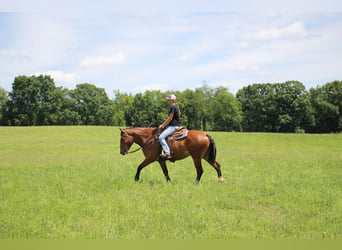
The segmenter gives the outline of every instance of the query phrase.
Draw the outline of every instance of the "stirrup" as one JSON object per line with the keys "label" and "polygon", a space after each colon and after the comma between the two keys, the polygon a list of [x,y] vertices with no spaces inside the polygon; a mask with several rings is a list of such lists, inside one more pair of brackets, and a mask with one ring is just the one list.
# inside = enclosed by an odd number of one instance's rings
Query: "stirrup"
{"label": "stirrup", "polygon": [[160,155],[160,157],[164,160],[171,160],[173,158],[172,155],[168,155],[163,152],[165,151],[162,151]]}

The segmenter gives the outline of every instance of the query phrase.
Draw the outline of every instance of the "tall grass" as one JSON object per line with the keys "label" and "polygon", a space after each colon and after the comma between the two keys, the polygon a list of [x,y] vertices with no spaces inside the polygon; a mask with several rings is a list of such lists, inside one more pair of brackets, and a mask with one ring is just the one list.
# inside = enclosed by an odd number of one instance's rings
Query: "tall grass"
{"label": "tall grass", "polygon": [[196,174],[191,158],[168,164],[172,184],[166,182],[158,163],[154,163],[144,169],[141,174],[142,182],[134,183],[136,168],[143,159],[141,152],[125,156],[119,155],[119,129],[110,127],[0,127],[0,239],[211,239],[251,239],[255,238],[270,239],[301,239],[342,238],[342,134],[317,135],[301,134],[276,134],[228,133],[210,132],[218,147],[217,160],[221,163],[223,175],[227,181],[226,185],[218,184],[216,170],[204,162],[204,172],[200,185],[193,185]]}

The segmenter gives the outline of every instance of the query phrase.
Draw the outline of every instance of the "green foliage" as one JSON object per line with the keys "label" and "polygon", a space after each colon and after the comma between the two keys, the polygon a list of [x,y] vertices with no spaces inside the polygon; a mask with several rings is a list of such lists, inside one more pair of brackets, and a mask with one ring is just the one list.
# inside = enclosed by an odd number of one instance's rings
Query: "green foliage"
{"label": "green foliage", "polygon": [[114,107],[112,103],[109,99],[104,89],[97,87],[91,84],[86,83],[84,84],[78,84],[75,90],[70,90],[70,96],[75,102],[76,113],[80,114],[82,120],[80,124],[87,125],[113,125]]}
{"label": "green foliage", "polygon": [[9,93],[10,101],[8,102],[8,108],[5,115],[6,120],[9,125],[48,125],[50,117],[49,117],[52,112],[52,105],[55,95],[56,88],[53,81],[50,76],[33,76],[32,77],[22,76],[16,77],[13,84],[13,91]]}
{"label": "green foliage", "polygon": [[119,90],[115,90],[114,92],[115,96],[114,101],[114,114],[113,118],[114,126],[131,126],[132,122],[131,116],[130,115],[131,107],[134,101],[134,97],[132,95],[122,94]]}
{"label": "green foliage", "polygon": [[8,100],[7,92],[2,88],[0,86],[0,108],[1,108],[5,105]]}
{"label": "green foliage", "polygon": [[7,107],[7,103],[8,99],[7,93],[4,89],[0,87],[0,125],[2,125],[3,121],[3,114],[5,111]]}
{"label": "green foliage", "polygon": [[218,184],[216,172],[208,163],[203,163],[204,173],[198,186],[193,185],[196,175],[191,158],[168,164],[172,184],[167,184],[159,164],[154,163],[144,169],[139,183],[134,183],[134,175],[139,164],[144,158],[141,152],[124,156],[119,154],[120,133],[118,128],[108,127],[80,126],[58,127],[0,127],[0,223],[0,239],[7,239],[257,239],[342,239],[342,209],[341,134],[327,134],[323,135],[305,134],[241,133],[210,132],[216,143],[218,152],[217,159],[221,165],[223,175],[227,181],[226,185]]}
{"label": "green foliage", "polygon": [[104,89],[88,83],[78,84],[74,90],[70,90],[55,86],[53,79],[49,76],[16,76],[13,85],[13,91],[9,93],[0,88],[0,124],[5,125],[101,125],[137,127],[155,127],[162,123],[167,117],[169,108],[164,98],[172,93],[176,95],[181,114],[181,124],[190,129],[221,131],[274,132],[296,132],[301,131],[319,133],[342,132],[342,81],[335,81],[314,89],[307,91],[302,83],[297,81],[288,81],[284,83],[266,83],[249,85],[239,90],[235,98],[225,87],[212,88],[204,81],[202,86],[194,90],[188,89],[181,91],[147,91],[133,95],[115,90],[113,100],[109,99]]}
{"label": "green foliage", "polygon": [[310,89],[311,97],[311,102],[315,111],[314,113],[315,115],[316,126],[313,128],[313,132],[326,132],[324,133],[333,132],[338,132],[342,131],[342,81],[334,81],[321,86],[323,87],[318,86],[316,89],[312,88]]}
{"label": "green foliage", "polygon": [[314,123],[313,110],[309,98],[309,94],[302,83],[295,81],[290,81],[285,83],[273,84],[253,84],[238,91],[237,96],[242,105],[243,119],[243,125],[244,131],[273,132],[294,132],[297,127],[300,127],[306,129],[310,128]]}
{"label": "green foliage", "polygon": [[166,95],[158,91],[145,91],[144,94],[139,93],[135,95],[134,100],[131,107],[131,112],[132,126],[137,127],[156,127],[166,119],[168,114],[168,108],[165,99]]}
{"label": "green foliage", "polygon": [[115,90],[115,97],[114,101],[117,114],[116,119],[121,121],[114,124],[138,127],[140,126],[147,127],[155,127],[162,123],[167,117],[169,109],[165,97],[173,92],[177,97],[177,102],[180,108],[182,125],[192,129],[232,131],[241,131],[241,110],[239,102],[235,99],[233,95],[228,92],[228,89],[222,87],[214,89],[205,84],[202,87],[196,89],[195,91],[188,89],[182,92],[178,91],[169,91],[165,93],[158,91],[146,91],[143,93],[139,93],[134,96],[123,94]]}
{"label": "green foliage", "polygon": [[211,103],[210,109],[212,113],[212,129],[218,131],[241,131],[241,127],[242,115],[241,111],[240,104],[236,98],[231,94],[227,92],[227,89],[222,88],[217,90]]}
{"label": "green foliage", "polygon": [[89,84],[81,84],[77,85],[75,90],[70,90],[63,88],[57,88],[53,80],[50,76],[39,76],[30,76],[32,77],[22,76],[16,77],[13,84],[13,91],[9,93],[10,100],[6,104],[7,106],[2,120],[5,125],[27,126],[38,125],[113,125],[114,107],[104,90],[93,85]]}

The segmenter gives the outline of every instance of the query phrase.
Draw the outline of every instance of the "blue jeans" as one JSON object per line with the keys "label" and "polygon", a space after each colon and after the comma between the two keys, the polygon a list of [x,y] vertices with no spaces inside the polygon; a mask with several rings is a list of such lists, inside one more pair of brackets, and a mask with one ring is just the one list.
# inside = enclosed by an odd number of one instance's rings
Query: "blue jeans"
{"label": "blue jeans", "polygon": [[170,135],[175,132],[175,130],[180,126],[169,126],[163,131],[159,137],[159,141],[166,155],[170,155],[170,150],[168,145],[165,139]]}

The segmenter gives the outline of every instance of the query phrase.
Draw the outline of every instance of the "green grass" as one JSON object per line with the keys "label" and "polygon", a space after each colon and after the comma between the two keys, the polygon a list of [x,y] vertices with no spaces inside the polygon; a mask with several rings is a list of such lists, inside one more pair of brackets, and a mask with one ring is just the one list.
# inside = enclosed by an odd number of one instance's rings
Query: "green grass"
{"label": "green grass", "polygon": [[172,184],[167,184],[158,163],[154,163],[144,169],[141,174],[142,182],[134,183],[136,168],[143,159],[141,152],[124,156],[119,154],[119,129],[110,127],[0,127],[0,239],[227,239],[320,239],[325,238],[342,239],[342,134],[311,135],[305,134],[209,133],[216,142],[218,150],[217,160],[221,163],[223,175],[228,183],[224,185],[218,183],[216,172],[209,164],[203,162],[204,172],[200,185],[193,185],[196,174],[191,158],[168,164]]}

